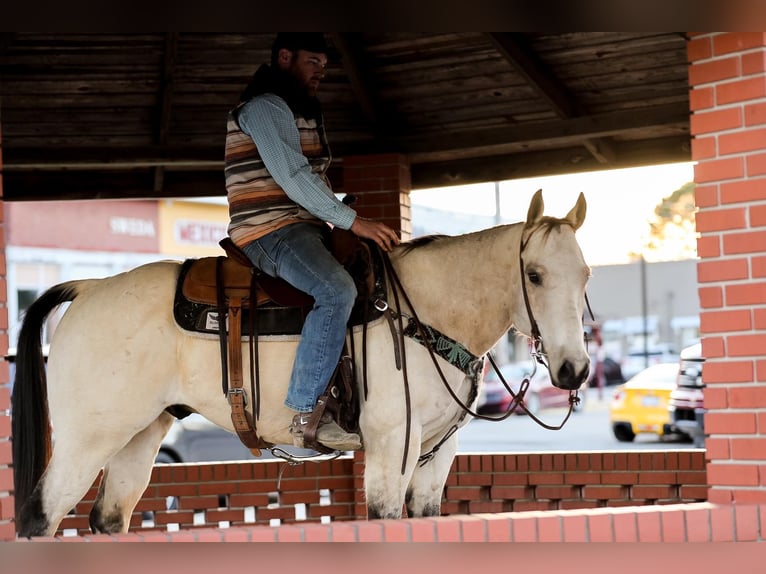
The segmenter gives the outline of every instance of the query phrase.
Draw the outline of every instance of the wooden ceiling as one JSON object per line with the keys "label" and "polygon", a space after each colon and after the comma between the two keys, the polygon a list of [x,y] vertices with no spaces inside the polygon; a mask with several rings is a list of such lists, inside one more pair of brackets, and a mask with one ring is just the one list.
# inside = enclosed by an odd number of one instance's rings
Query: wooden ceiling
{"label": "wooden ceiling", "polygon": [[[413,188],[421,188],[690,160],[689,105],[685,33],[587,33],[328,33],[339,57],[331,62],[320,92],[336,168],[331,174],[337,191],[343,191],[339,167],[346,155],[399,152],[411,158]],[[259,64],[268,61],[273,34],[193,33],[141,34],[48,34],[16,33],[0,35],[0,124],[2,139],[4,199],[12,201],[49,199],[212,196],[225,194],[222,172],[226,114]]]}

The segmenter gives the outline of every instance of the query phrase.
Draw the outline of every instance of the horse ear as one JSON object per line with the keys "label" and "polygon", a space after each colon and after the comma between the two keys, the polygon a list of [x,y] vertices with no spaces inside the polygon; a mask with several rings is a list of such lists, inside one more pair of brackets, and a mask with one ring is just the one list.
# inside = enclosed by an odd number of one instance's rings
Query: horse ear
{"label": "horse ear", "polygon": [[530,226],[537,222],[542,217],[544,209],[544,204],[542,194],[542,189],[538,189],[535,193],[531,201],[528,211],[526,222],[526,226]]}
{"label": "horse ear", "polygon": [[576,204],[570,211],[564,219],[568,221],[575,231],[582,225],[585,219],[587,208],[587,206],[584,194],[581,192],[578,197]]}

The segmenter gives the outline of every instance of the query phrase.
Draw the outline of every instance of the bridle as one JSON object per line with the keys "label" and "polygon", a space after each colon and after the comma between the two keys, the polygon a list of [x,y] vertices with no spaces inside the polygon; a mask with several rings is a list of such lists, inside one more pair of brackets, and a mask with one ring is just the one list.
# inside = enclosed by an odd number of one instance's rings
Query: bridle
{"label": "bridle", "polygon": [[[387,254],[382,253],[385,271],[389,278],[396,305],[400,310],[399,293],[411,312],[410,320],[415,326],[416,330],[421,336],[421,342],[426,347],[443,384],[453,399],[464,412],[475,418],[492,421],[503,421],[519,408],[523,409],[537,424],[549,430],[560,430],[568,420],[576,406],[580,401],[577,390],[571,390],[569,396],[569,410],[559,425],[549,425],[540,419],[525,406],[523,400],[531,379],[536,372],[538,362],[551,372],[544,347],[543,339],[529,301],[523,254],[531,238],[540,227],[534,227],[524,241],[523,229],[519,250],[519,264],[521,276],[521,287],[531,330],[532,349],[530,353],[533,358],[533,371],[521,382],[518,392],[514,392],[501,373],[491,354],[485,355],[504,386],[512,398],[506,411],[497,416],[484,415],[474,411],[460,399],[449,384],[439,364],[436,353],[425,332],[425,326],[420,320],[395,271]],[[401,469],[403,475],[409,446],[409,432],[411,417],[411,408],[404,347],[402,336],[402,314],[386,306],[385,313],[391,326],[396,318],[399,322],[399,330],[398,337],[394,336],[394,348],[400,347],[407,411],[407,425],[405,446]],[[421,466],[430,461],[445,442],[460,428],[455,424],[449,428],[442,439],[428,452],[420,456],[418,460]],[[592,317],[594,317],[586,294],[586,305]]]}
{"label": "bridle", "polygon": [[[548,363],[543,340],[538,324],[531,306],[528,291],[524,259],[524,252],[534,233],[541,228],[537,226],[531,230],[525,240],[523,229],[519,250],[519,266],[521,278],[521,288],[527,314],[530,324],[530,339],[532,343],[530,354],[533,359],[533,371],[525,377],[520,386],[518,393],[514,393],[503,376],[492,355],[488,352],[487,357],[491,366],[506,389],[511,394],[512,399],[507,412],[498,417],[489,417],[485,415],[480,417],[486,420],[504,420],[512,412],[520,407],[540,426],[549,430],[560,430],[568,420],[576,406],[581,400],[576,389],[569,392],[569,407],[564,419],[557,425],[551,425],[543,421],[530,411],[522,401],[531,380],[536,373],[538,363],[544,366],[550,374],[550,367]],[[586,292],[585,297],[586,305],[592,319],[594,317]]]}
{"label": "bridle", "polygon": [[[527,276],[525,271],[525,267],[523,253],[531,238],[535,232],[539,227],[532,230],[524,241],[523,236],[523,229],[519,250],[519,266],[521,278],[521,288],[528,318],[530,322],[530,338],[532,342],[532,350],[530,353],[534,360],[534,370],[531,376],[536,372],[536,366],[538,362],[547,368],[550,374],[550,368],[547,362],[547,355],[544,350],[543,340],[536,320],[530,304],[527,286]],[[493,364],[494,369],[498,368]]]}

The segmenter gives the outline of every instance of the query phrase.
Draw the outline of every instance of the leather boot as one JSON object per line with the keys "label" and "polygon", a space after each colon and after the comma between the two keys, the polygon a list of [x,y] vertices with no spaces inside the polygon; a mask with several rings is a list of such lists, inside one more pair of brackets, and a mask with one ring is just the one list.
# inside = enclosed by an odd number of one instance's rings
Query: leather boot
{"label": "leather boot", "polygon": [[[362,445],[359,435],[355,433],[349,433],[344,430],[333,420],[329,413],[325,413],[321,418],[317,430],[316,437],[317,441],[328,448],[341,451],[356,450],[361,449]],[[298,413],[293,418],[290,428],[290,432],[293,438],[294,447],[305,448],[303,434],[308,422],[311,413]]]}

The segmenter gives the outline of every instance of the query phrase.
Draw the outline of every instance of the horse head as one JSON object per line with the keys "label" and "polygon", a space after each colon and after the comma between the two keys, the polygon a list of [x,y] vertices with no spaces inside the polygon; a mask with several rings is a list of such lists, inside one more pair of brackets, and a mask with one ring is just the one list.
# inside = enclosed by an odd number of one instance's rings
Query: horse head
{"label": "horse head", "polygon": [[589,377],[590,361],[583,337],[583,317],[585,302],[585,288],[590,275],[590,268],[586,264],[574,233],[583,223],[586,213],[586,200],[581,192],[575,205],[564,218],[556,218],[543,215],[544,205],[542,195],[542,190],[538,190],[532,199],[522,234],[520,257],[522,272],[522,316],[526,308],[527,321],[519,323],[518,328],[531,336],[537,349],[546,355],[552,382],[556,387],[564,389],[578,389]]}

